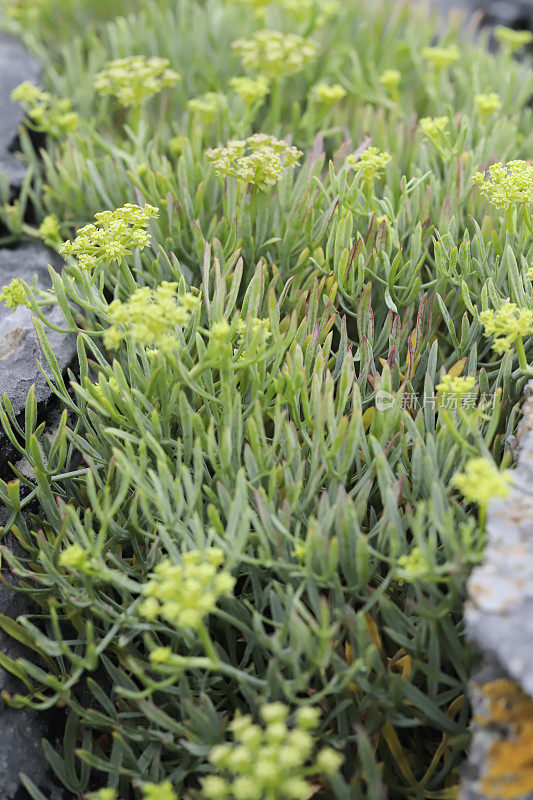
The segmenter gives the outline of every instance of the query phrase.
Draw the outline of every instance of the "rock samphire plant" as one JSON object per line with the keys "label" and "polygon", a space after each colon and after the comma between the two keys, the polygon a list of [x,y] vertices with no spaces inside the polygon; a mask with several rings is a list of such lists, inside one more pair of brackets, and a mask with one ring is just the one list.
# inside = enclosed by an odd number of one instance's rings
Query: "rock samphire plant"
{"label": "rock samphire plant", "polygon": [[[43,367],[63,413],[54,427],[41,418],[31,390],[22,421],[4,396],[0,420],[14,455],[0,490],[5,526],[19,541],[17,554],[4,545],[1,557],[36,610],[2,626],[29,648],[27,658],[0,662],[20,679],[20,691],[5,699],[15,707],[66,709],[66,737],[58,752],[44,744],[52,769],[73,797],[100,800],[269,800],[454,797],[468,740],[469,707],[464,692],[476,659],[464,640],[462,608],[469,571],[483,556],[489,498],[508,492],[513,474],[509,438],[516,430],[522,392],[531,368],[533,320],[532,145],[532,69],[515,35],[495,54],[465,38],[457,21],[442,31],[423,7],[389,0],[344,3],[234,0],[58,3],[4,1],[4,23],[22,36],[43,63],[43,88],[25,85],[13,94],[25,107],[39,143],[22,128],[19,147],[30,168],[17,209],[3,196],[3,224],[17,219],[22,236],[40,236],[65,259],[45,297],[22,279],[4,286],[1,297],[9,307],[30,306],[44,354]],[[77,336],[77,364],[64,376],[46,339],[51,301],[63,311],[65,335]],[[23,783],[33,800],[43,797],[26,776]]]}

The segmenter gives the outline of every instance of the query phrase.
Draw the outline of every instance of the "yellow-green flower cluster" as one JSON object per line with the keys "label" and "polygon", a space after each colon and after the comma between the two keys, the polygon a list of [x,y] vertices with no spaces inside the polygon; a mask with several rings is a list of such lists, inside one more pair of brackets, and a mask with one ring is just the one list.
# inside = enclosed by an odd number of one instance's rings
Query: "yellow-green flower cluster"
{"label": "yellow-green flower cluster", "polygon": [[314,18],[317,27],[324,25],[326,21],[336,13],[340,7],[338,0],[281,0],[282,9],[298,22],[305,23]]}
{"label": "yellow-green flower cluster", "polygon": [[237,351],[246,345],[246,350],[241,350],[239,357],[239,361],[247,361],[256,357],[265,351],[268,340],[271,337],[270,322],[268,318],[257,318],[255,317],[247,322],[241,319],[237,322],[237,329],[239,336],[237,342]]}
{"label": "yellow-green flower cluster", "polygon": [[256,17],[263,20],[266,16],[265,12],[268,6],[275,5],[285,13],[289,15],[298,22],[307,23],[311,20],[314,20],[316,26],[321,26],[339,9],[340,3],[336,0],[237,0],[253,7]]}
{"label": "yellow-green flower cluster", "polygon": [[61,553],[59,559],[59,564],[70,569],[83,572],[87,567],[89,563],[89,555],[86,550],[79,545],[74,544],[66,547]]}
{"label": "yellow-green flower cluster", "polygon": [[446,373],[443,377],[441,382],[436,387],[439,397],[440,405],[447,407],[451,406],[456,407],[466,404],[467,400],[475,399],[476,395],[475,388],[476,382],[475,377],[471,376],[455,377]]}
{"label": "yellow-green flower cluster", "polygon": [[239,77],[235,77],[230,80],[230,84],[235,92],[246,104],[250,106],[263,100],[270,90],[270,86],[269,82],[265,77],[261,75],[254,79],[245,76]]}
{"label": "yellow-green flower cluster", "polygon": [[30,23],[39,20],[41,14],[46,7],[50,5],[50,0],[4,0],[1,4],[1,9],[6,18],[14,21],[22,25],[26,26]]}
{"label": "yellow-green flower cluster", "polygon": [[255,134],[245,140],[230,140],[225,147],[209,149],[206,154],[218,176],[231,176],[250,184],[254,184],[264,190],[278,182],[287,168],[296,164],[303,153],[295,147],[291,146],[286,142],[266,134]]}
{"label": "yellow-green flower cluster", "polygon": [[404,554],[398,558],[398,563],[401,573],[402,580],[408,582],[425,577],[430,571],[427,561],[419,547],[415,545],[409,554]]}
{"label": "yellow-green flower cluster", "polygon": [[263,725],[254,724],[250,715],[235,716],[229,727],[233,735],[233,741],[216,746],[211,752],[209,759],[220,774],[205,778],[203,782],[203,795],[209,800],[306,800],[314,794],[316,788],[309,778],[320,775],[333,775],[339,770],[343,760],[341,755],[331,748],[322,748],[313,759],[315,741],[310,732],[318,723],[321,714],[315,708],[303,707],[297,712],[294,727],[287,724],[289,709],[284,704],[277,702],[264,705],[260,711]]}
{"label": "yellow-green flower cluster", "polygon": [[533,33],[527,30],[515,30],[502,25],[495,26],[494,33],[499,42],[505,45],[509,50],[514,51],[519,49],[533,42]]}
{"label": "yellow-green flower cluster", "polygon": [[85,795],[86,800],[117,800],[117,791],[113,789],[109,788],[102,788],[98,790]]}
{"label": "yellow-green flower cluster", "polygon": [[278,78],[283,75],[293,74],[303,70],[305,66],[315,58],[318,50],[318,44],[312,40],[293,33],[287,34],[273,30],[260,30],[248,39],[239,39],[233,42],[232,46],[240,56],[244,66],[264,74],[270,78]]}
{"label": "yellow-green flower cluster", "polygon": [[375,178],[380,178],[383,174],[385,169],[392,159],[391,155],[385,151],[381,151],[375,147],[369,147],[360,154],[353,154],[347,157],[346,163],[358,171],[365,184],[371,185]]}
{"label": "yellow-green flower cluster", "polygon": [[137,247],[142,250],[150,243],[150,237],[147,228],[149,221],[158,217],[158,209],[148,204],[142,207],[132,204],[127,204],[122,207],[113,211],[106,210],[95,214],[95,222],[85,226],[78,231],[75,240],[64,242],[59,251],[62,255],[75,257],[82,268],[91,269],[101,263],[109,264],[131,254],[133,248]]}
{"label": "yellow-green flower cluster", "polygon": [[148,783],[143,784],[142,789],[144,796],[143,800],[178,800],[177,794],[175,792],[170,781],[167,780],[160,784]]}
{"label": "yellow-green flower cluster", "polygon": [[494,92],[475,95],[475,100],[476,106],[483,122],[490,116],[501,108],[501,100],[499,95]]}
{"label": "yellow-green flower cluster", "polygon": [[442,69],[458,62],[460,56],[460,52],[458,46],[454,44],[447,47],[427,47],[422,49],[422,56],[430,65],[436,69]]}
{"label": "yellow-green flower cluster", "polygon": [[[270,322],[268,318],[261,318],[253,317],[250,321],[251,336],[253,338],[259,335],[264,339],[268,339],[271,335],[270,328]],[[239,336],[238,344],[243,344],[246,338],[246,334],[248,327],[247,323],[244,319],[239,319],[237,325]]]}
{"label": "yellow-green flower cluster", "polygon": [[454,484],[469,502],[474,502],[485,507],[493,497],[504,498],[510,493],[509,485],[512,479],[509,471],[499,471],[493,462],[485,458],[473,458],[467,462],[464,472],[456,474],[453,479]]}
{"label": "yellow-green flower cluster", "polygon": [[216,118],[219,113],[227,107],[227,98],[222,92],[209,92],[199,97],[188,100],[187,106],[190,111],[201,117],[204,121],[209,122]]}
{"label": "yellow-green flower cluster", "polygon": [[13,101],[20,103],[26,112],[33,128],[56,138],[62,138],[77,129],[79,121],[77,113],[73,111],[70,99],[56,97],[48,92],[44,92],[40,88],[29,82],[23,82],[13,90],[11,97]]}
{"label": "yellow-green flower cluster", "polygon": [[471,180],[480,187],[481,192],[491,204],[498,208],[508,209],[519,204],[530,205],[533,201],[533,165],[523,160],[515,160],[505,163],[496,163],[489,168],[487,181],[485,172],[477,172]]}
{"label": "yellow-green flower cluster", "polygon": [[398,90],[401,80],[401,74],[399,70],[395,69],[387,69],[380,75],[379,81],[394,100],[398,100]]}
{"label": "yellow-green flower cluster", "polygon": [[322,82],[314,86],[311,91],[311,98],[316,102],[325,105],[331,105],[342,100],[347,94],[346,90],[339,84],[330,85],[326,83]]}
{"label": "yellow-green flower cluster", "polygon": [[8,284],[3,286],[2,290],[0,293],[0,302],[4,302],[6,306],[14,311],[20,306],[31,307],[28,300],[24,287],[19,279],[14,279]]}
{"label": "yellow-green flower cluster", "polygon": [[61,240],[61,235],[59,221],[56,216],[52,214],[53,215],[47,215],[43,220],[39,228],[39,233],[45,242],[53,246],[57,245]]}
{"label": "yellow-green flower cluster", "polygon": [[108,62],[102,71],[95,76],[95,87],[101,94],[115,96],[123,107],[138,106],[142,105],[146,99],[168,87],[174,86],[181,78],[178,73],[170,69],[168,59],[157,57],[131,56]]}
{"label": "yellow-green flower cluster", "polygon": [[146,598],[139,606],[139,611],[142,616],[153,620],[160,616],[176,628],[185,628],[198,629],[206,615],[213,612],[220,596],[231,594],[235,581],[229,573],[219,570],[224,561],[224,554],[219,548],[208,548],[205,552],[193,551],[183,554],[181,564],[173,564],[169,558],[161,561],[156,567],[143,591]]}
{"label": "yellow-green flower cluster", "polygon": [[428,117],[420,119],[420,127],[423,133],[430,139],[435,142],[436,141],[440,142],[442,134],[446,133],[449,123],[449,118],[442,116],[444,117],[438,117],[432,118]]}
{"label": "yellow-green flower cluster", "polygon": [[163,352],[170,353],[177,347],[176,326],[182,326],[187,323],[191,314],[200,304],[200,298],[190,293],[178,294],[178,283],[164,281],[154,289],[147,287],[138,288],[124,303],[116,299],[109,305],[107,313],[111,326],[104,334],[104,345],[110,349],[117,348],[124,339],[129,338],[136,343],[148,347],[154,346]]}
{"label": "yellow-green flower cluster", "polygon": [[495,335],[492,346],[495,352],[502,354],[510,350],[512,346],[525,337],[533,335],[533,309],[518,307],[515,303],[507,302],[495,311],[487,310],[480,313],[479,319],[484,328],[485,336]]}
{"label": "yellow-green flower cluster", "polygon": [[109,387],[113,392],[118,393],[120,392],[120,388],[116,379],[113,375],[108,380],[102,373],[98,381],[91,385],[93,392],[100,401],[106,402],[105,389]]}

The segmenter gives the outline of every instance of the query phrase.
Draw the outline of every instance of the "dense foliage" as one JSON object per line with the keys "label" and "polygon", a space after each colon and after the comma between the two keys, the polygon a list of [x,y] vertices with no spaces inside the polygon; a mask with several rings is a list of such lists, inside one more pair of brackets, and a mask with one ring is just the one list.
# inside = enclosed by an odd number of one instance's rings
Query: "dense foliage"
{"label": "dense foliage", "polygon": [[[1,421],[14,449],[32,467],[0,484],[0,496],[26,557],[2,555],[41,611],[3,625],[35,652],[35,659],[0,662],[25,684],[13,705],[69,709],[63,753],[45,747],[54,772],[77,799],[90,790],[99,800],[225,798],[244,800],[411,797],[439,800],[454,797],[468,740],[465,689],[474,661],[463,637],[462,607],[468,573],[483,555],[485,510],[491,497],[508,491],[509,437],[514,433],[532,349],[533,202],[531,69],[521,50],[528,38],[503,29],[497,55],[470,40],[459,17],[447,28],[424,8],[408,3],[362,0],[204,0],[75,2],[4,0],[4,22],[36,51],[44,67],[44,88],[20,86],[15,95],[29,113],[19,141],[29,169],[20,199],[11,206],[5,185],[1,215],[9,239],[40,236],[66,258],[62,275],[51,270],[54,296],[65,314],[64,330],[78,334],[78,363],[65,379],[46,341],[48,295],[16,280],[2,291],[5,302],[32,306],[51,384],[64,410],[57,430],[40,423],[31,391],[22,424],[5,398]],[[34,800],[44,796],[25,779]]]}

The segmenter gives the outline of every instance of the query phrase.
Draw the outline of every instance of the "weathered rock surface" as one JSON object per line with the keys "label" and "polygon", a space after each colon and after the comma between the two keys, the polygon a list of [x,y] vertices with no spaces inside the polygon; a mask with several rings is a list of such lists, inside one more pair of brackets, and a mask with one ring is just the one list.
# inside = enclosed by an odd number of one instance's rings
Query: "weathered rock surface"
{"label": "weathered rock surface", "polygon": [[478,0],[473,3],[474,8],[478,8],[483,11],[485,20],[489,24],[502,24],[508,27],[519,29],[533,29],[533,0]]}
{"label": "weathered rock surface", "polygon": [[[482,651],[484,665],[472,683],[471,693],[474,715],[484,712],[483,685],[502,677],[512,682],[529,696],[533,697],[533,420],[533,381],[526,390],[527,399],[524,409],[524,416],[517,442],[519,453],[512,494],[504,500],[494,500],[490,506],[487,523],[487,545],[484,563],[472,572],[468,587],[469,597],[465,612],[468,636]],[[473,724],[473,742],[463,785],[462,800],[472,800],[485,796],[480,788],[480,779],[486,771],[491,744],[502,731]],[[526,797],[533,799],[533,792]]]}
{"label": "weathered rock surface", "polygon": [[[37,401],[42,402],[47,400],[50,395],[50,389],[37,365],[36,360],[43,360],[42,354],[32,322],[33,314],[28,308],[20,307],[14,312],[3,305],[0,308],[0,393],[8,396],[13,406],[15,413],[19,413],[24,407],[29,388],[35,383]],[[39,287],[45,289],[50,288],[50,280],[47,268],[48,263],[58,270],[62,263],[56,253],[40,243],[24,245],[13,249],[0,249],[0,286],[5,285],[15,278],[22,278],[30,284],[36,274]],[[45,327],[45,332],[62,370],[70,363],[75,352],[75,342],[72,336],[59,333]],[[42,309],[46,316],[53,324],[64,328],[66,324],[59,306],[53,306]]]}
{"label": "weathered rock surface", "polygon": [[10,99],[11,93],[16,86],[24,81],[38,82],[40,74],[40,68],[34,58],[30,56],[22,44],[16,39],[0,31],[0,173],[7,172],[11,189],[14,194],[20,189],[25,172],[25,166],[15,155],[18,128],[24,117],[24,112],[21,107]]}
{"label": "weathered rock surface", "polygon": [[476,11],[480,13],[480,20],[482,25],[495,25],[500,24],[517,29],[533,29],[533,0],[432,0],[445,14],[454,9],[459,9],[471,13]]}
{"label": "weathered rock surface", "polygon": [[[0,748],[0,797],[4,800],[22,800],[28,797],[18,775],[23,771],[45,795],[48,800],[66,800],[67,795],[56,783],[52,776],[42,748],[42,737],[47,738],[55,746],[59,745],[58,738],[63,726],[60,712],[53,710],[49,712],[36,712],[31,709],[14,709],[7,704],[4,699],[0,697],[0,729],[2,733]],[[35,610],[26,596],[11,590],[8,586],[0,585],[0,613],[14,619],[23,614],[28,614]],[[35,654],[24,648],[18,641],[7,635],[0,627],[0,652],[12,660],[22,657],[33,661]],[[12,674],[0,667],[0,692],[6,692],[11,695],[24,694],[26,689]],[[20,550],[19,546],[9,534],[5,542],[14,550]],[[0,508],[0,526],[6,521],[7,513],[5,509]],[[5,567],[1,570],[6,580],[10,580],[9,571]]]}
{"label": "weathered rock surface", "polygon": [[[11,708],[0,699],[0,729],[3,733],[0,748],[0,795],[3,800],[17,800],[28,795],[20,783],[19,772],[23,771],[45,794],[48,800],[58,800],[66,795],[54,784],[40,744],[43,736],[54,742],[56,732],[61,726],[57,720],[57,712],[37,713],[29,709],[21,710]],[[21,307],[14,312],[2,305],[0,307],[0,393],[8,396],[17,415],[24,410],[28,389],[35,383],[36,395],[42,414],[51,395],[51,391],[38,366],[37,361],[45,362],[33,325],[31,310]],[[31,284],[36,274],[39,287],[46,288],[50,285],[47,262],[59,268],[61,262],[55,253],[40,243],[0,250],[0,287],[16,277],[21,277]],[[6,586],[0,586],[0,613],[13,618],[32,611],[28,598],[14,592]],[[61,369],[67,368],[75,353],[75,337],[45,329]],[[0,629],[0,652],[11,658],[24,657],[32,659],[32,654],[24,651],[23,647]],[[0,691],[11,693],[20,692],[23,688],[10,673],[0,667]],[[0,472],[3,472],[13,454],[4,433],[0,428]],[[59,326],[65,326],[59,307],[44,308],[48,318]],[[0,508],[0,528],[7,512]],[[7,543],[12,548],[16,542],[8,537]]]}
{"label": "weathered rock surface", "polygon": [[470,637],[489,655],[504,668],[510,677],[518,682],[529,695],[533,697],[533,670],[531,666],[533,651],[533,382],[529,382],[523,420],[519,436],[519,456],[512,493],[506,500],[494,500],[491,504],[487,524],[488,541],[484,563],[472,573],[469,583],[469,601],[466,607],[466,620]]}

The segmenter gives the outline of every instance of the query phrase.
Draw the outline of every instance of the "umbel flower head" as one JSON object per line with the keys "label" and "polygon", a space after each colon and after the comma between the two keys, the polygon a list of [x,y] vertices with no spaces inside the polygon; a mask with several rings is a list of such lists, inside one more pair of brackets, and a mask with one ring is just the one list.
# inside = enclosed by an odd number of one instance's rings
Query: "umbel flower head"
{"label": "umbel flower head", "polygon": [[229,573],[219,569],[224,561],[224,553],[218,548],[208,548],[205,552],[193,551],[182,554],[182,563],[174,564],[168,557],[157,565],[148,582],[142,590],[146,598],[139,606],[139,613],[150,620],[161,617],[178,629],[183,628],[198,629],[202,624],[204,617],[215,609],[219,597],[232,592],[235,581]]}
{"label": "umbel flower head", "polygon": [[1,3],[2,11],[6,18],[25,26],[38,20],[43,9],[49,5],[49,0],[5,0]]}
{"label": "umbel flower head", "polygon": [[487,310],[480,313],[479,319],[484,328],[485,336],[495,335],[492,346],[495,352],[502,354],[510,350],[517,341],[533,334],[533,309],[518,307],[515,303],[507,302],[497,310]]}
{"label": "umbel flower head", "polygon": [[150,243],[150,237],[146,229],[150,220],[158,218],[158,209],[146,203],[143,208],[133,204],[128,204],[114,211],[106,210],[95,214],[95,222],[87,225],[79,230],[74,241],[65,241],[58,251],[63,255],[75,257],[82,268],[91,269],[101,263],[109,264],[131,254],[132,250],[136,247],[142,250]]}
{"label": "umbel flower head", "polygon": [[86,800],[117,800],[117,791],[113,789],[109,788],[102,788],[96,791],[86,795]]}
{"label": "umbel flower head", "polygon": [[209,149],[206,154],[218,176],[231,176],[250,184],[254,184],[264,190],[278,182],[287,168],[296,164],[303,153],[295,147],[291,146],[285,141],[266,134],[255,134],[245,140],[230,140],[225,147]]}
{"label": "umbel flower head", "polygon": [[379,178],[383,175],[385,168],[392,159],[390,154],[375,147],[369,147],[360,154],[353,154],[347,157],[346,163],[351,166],[359,172],[365,184],[371,185],[375,178]]}
{"label": "umbel flower head", "polygon": [[466,464],[464,472],[456,474],[453,479],[453,483],[461,492],[467,501],[476,503],[485,507],[493,497],[505,498],[510,492],[509,485],[512,479],[511,473],[507,471],[499,471],[491,460],[484,458],[472,458]]}
{"label": "umbel flower head", "polygon": [[506,46],[509,50],[514,51],[519,49],[533,42],[533,33],[528,30],[515,30],[502,25],[495,26],[494,33],[498,41]]}
{"label": "umbel flower head", "polygon": [[74,571],[81,571],[83,572],[89,563],[89,555],[84,548],[77,544],[73,544],[66,547],[61,553],[59,559],[60,565],[64,566]]}
{"label": "umbel flower head", "polygon": [[469,376],[457,377],[447,374],[443,376],[441,383],[436,386],[436,389],[439,394],[439,403],[446,407],[457,407],[466,404],[467,400],[471,399],[475,400],[476,394],[475,390],[476,380],[474,376]]}
{"label": "umbel flower head", "polygon": [[408,554],[401,555],[398,559],[398,563],[401,573],[401,580],[409,582],[427,576],[431,569],[426,558],[419,547],[415,545]]}
{"label": "umbel flower head", "polygon": [[401,80],[401,74],[399,70],[395,69],[387,69],[380,75],[379,81],[393,99],[397,99],[398,95],[398,90]]}
{"label": "umbel flower head", "polygon": [[227,98],[222,92],[209,92],[201,96],[189,100],[187,104],[188,109],[202,118],[206,122],[211,121],[216,118],[219,113],[227,107]]}
{"label": "umbel flower head", "polygon": [[2,290],[0,293],[0,302],[4,302],[6,306],[14,311],[20,306],[31,307],[28,300],[25,290],[20,280],[21,279],[14,279],[8,284],[3,286]]}
{"label": "umbel flower head", "polygon": [[460,54],[459,48],[454,44],[447,47],[427,47],[422,49],[422,57],[432,66],[437,69],[441,69],[453,65],[459,60]]}
{"label": "umbel flower head", "polygon": [[483,121],[485,121],[491,114],[497,112],[501,107],[501,100],[499,95],[494,92],[475,95],[475,103]]}
{"label": "umbel flower head", "polygon": [[533,201],[533,165],[524,160],[515,160],[505,163],[495,163],[488,170],[488,180],[485,172],[477,172],[472,179],[473,183],[479,185],[481,192],[491,204],[498,208],[508,209],[519,204],[530,205]]}
{"label": "umbel flower head", "polygon": [[213,747],[209,759],[220,774],[205,778],[202,787],[204,796],[209,800],[306,800],[314,794],[315,787],[309,778],[320,775],[332,775],[340,769],[343,759],[339,753],[327,747],[313,755],[315,743],[310,731],[317,726],[321,714],[316,708],[304,707],[297,711],[294,725],[290,727],[287,721],[290,709],[280,702],[263,705],[260,711],[263,725],[254,724],[251,717],[236,715],[229,726],[233,736],[233,741]]}
{"label": "umbel flower head", "polygon": [[12,91],[11,100],[20,103],[27,113],[31,125],[34,129],[45,133],[56,138],[62,138],[76,130],[78,126],[79,120],[77,113],[73,111],[70,99],[56,97],[48,92],[45,92],[30,82],[23,82]]}
{"label": "umbel flower head", "polygon": [[340,3],[336,0],[236,0],[254,8],[257,19],[264,20],[266,8],[271,5],[277,5],[282,12],[289,15],[298,22],[306,23],[312,18],[318,27],[322,25],[338,10]]}
{"label": "umbel flower head", "polygon": [[149,347],[154,346],[163,352],[171,353],[177,347],[176,327],[186,324],[193,310],[200,305],[201,299],[191,293],[178,294],[178,283],[163,281],[157,288],[143,287],[136,290],[125,302],[115,299],[108,307],[107,315],[111,326],[104,334],[104,345],[110,349],[117,348],[123,340],[129,338],[136,343]]}
{"label": "umbel flower head", "polygon": [[434,141],[439,140],[440,142],[441,135],[445,133],[448,127],[449,121],[448,117],[438,117],[432,118],[427,117],[420,119],[419,125],[422,131],[427,137]]}
{"label": "umbel flower head", "polygon": [[181,78],[178,73],[170,69],[168,59],[157,57],[131,56],[108,62],[102,71],[95,76],[95,88],[102,94],[115,96],[123,107],[141,106],[146,99],[168,87],[175,85]]}
{"label": "umbel flower head", "polygon": [[142,789],[144,796],[143,800],[178,800],[178,796],[174,790],[170,781],[167,780],[159,784],[148,783],[142,784]]}
{"label": "umbel flower head", "polygon": [[311,61],[315,58],[319,47],[313,40],[304,38],[296,34],[285,34],[279,31],[267,30],[260,30],[248,39],[239,39],[233,42],[232,46],[240,56],[244,66],[257,71],[272,79],[299,72]]}
{"label": "umbel flower head", "polygon": [[266,77],[260,75],[255,80],[245,76],[239,77],[235,77],[230,80],[230,84],[235,92],[249,107],[255,103],[263,100],[270,90],[270,85]]}
{"label": "umbel flower head", "polygon": [[39,228],[39,233],[45,242],[53,246],[58,244],[61,240],[61,235],[59,221],[56,216],[54,214],[45,216]]}
{"label": "umbel flower head", "polygon": [[305,23],[314,18],[316,26],[319,27],[325,24],[329,18],[333,16],[340,9],[340,2],[337,0],[281,0],[281,6],[292,18],[301,23]]}
{"label": "umbel flower head", "polygon": [[345,89],[339,84],[330,85],[326,83],[322,82],[314,86],[311,91],[311,97],[316,102],[325,105],[331,105],[343,99],[347,93]]}

